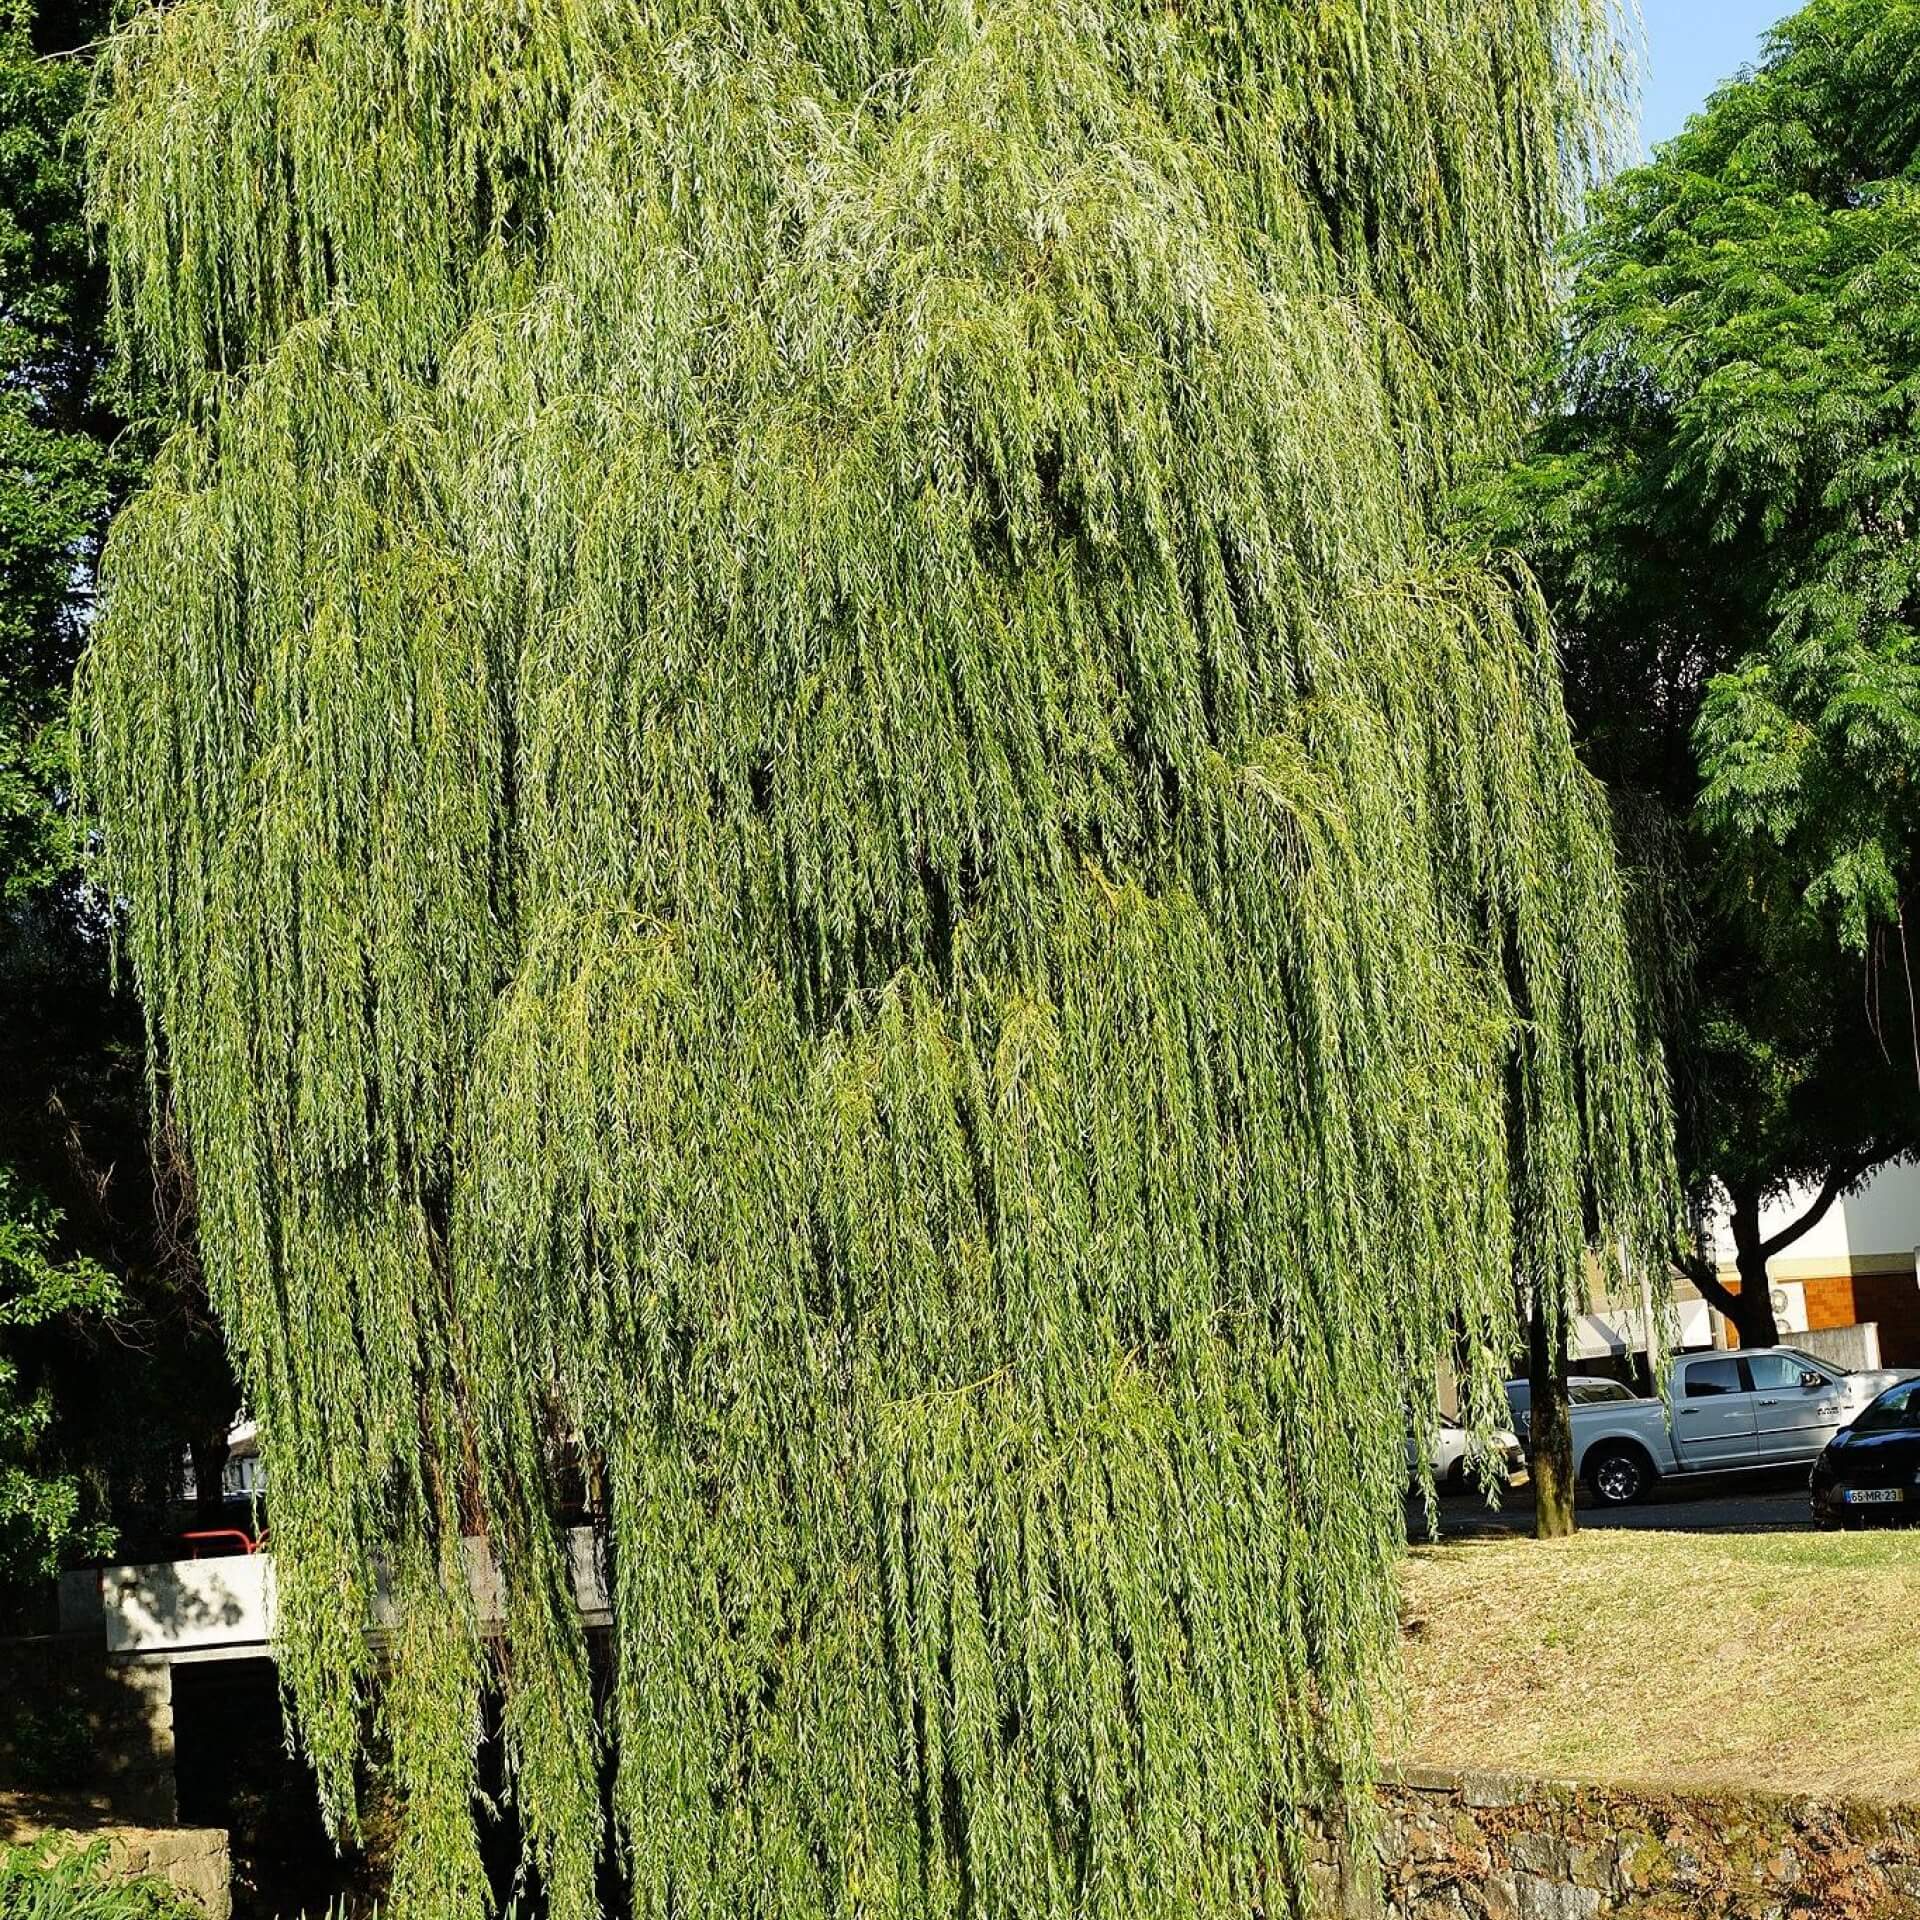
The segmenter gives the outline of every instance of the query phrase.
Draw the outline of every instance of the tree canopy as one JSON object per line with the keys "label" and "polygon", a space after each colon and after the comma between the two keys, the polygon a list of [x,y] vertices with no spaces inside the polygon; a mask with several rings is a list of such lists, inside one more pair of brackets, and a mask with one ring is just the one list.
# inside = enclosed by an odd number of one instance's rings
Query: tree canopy
{"label": "tree canopy", "polygon": [[162,1520],[188,1440],[226,1426],[233,1387],[197,1281],[189,1211],[177,1183],[150,1175],[138,1010],[111,989],[105,926],[76,881],[66,692],[90,619],[92,569],[110,505],[137,467],[105,377],[105,278],[85,218],[80,121],[90,90],[85,64],[69,56],[105,25],[105,6],[23,2],[0,6],[0,1606],[72,1556],[102,1550],[121,1527]]}
{"label": "tree canopy", "polygon": [[113,474],[112,415],[102,404],[96,380],[104,279],[91,264],[74,124],[87,96],[87,74],[77,63],[42,57],[86,16],[70,8],[37,8],[28,0],[8,0],[0,9],[0,351],[0,903],[13,906],[60,875],[69,866],[54,794],[66,766],[57,722],[78,651],[89,556],[104,523]]}
{"label": "tree canopy", "polygon": [[[91,362],[82,345],[92,320],[97,338],[99,279],[84,268],[87,244],[79,175],[66,141],[86,94],[86,75],[70,64],[41,60],[32,5],[10,4],[0,11],[0,946],[11,959],[21,924],[70,864],[55,792],[64,760],[58,723],[79,640],[74,591],[106,515],[109,456],[94,423]],[[102,1543],[103,1517],[57,1442],[54,1399],[36,1350],[49,1328],[97,1317],[119,1300],[113,1277],[63,1235],[61,1213],[44,1189],[20,1168],[0,1136],[0,1581],[53,1571],[66,1553]],[[14,994],[0,1022],[11,1025]]]}
{"label": "tree canopy", "polygon": [[0,1335],[0,1436],[0,1579],[52,1574],[70,1552],[102,1549],[112,1538],[99,1514],[86,1512],[84,1491],[77,1475],[50,1458],[49,1435],[56,1418],[51,1389],[27,1377],[8,1349],[22,1332],[36,1332],[58,1318],[104,1313],[119,1303],[110,1274],[85,1256],[60,1257],[56,1250],[59,1219],[40,1196],[20,1189],[12,1173],[0,1165]]}
{"label": "tree canopy", "polygon": [[[1569,704],[1590,762],[1628,806],[1651,801],[1657,824],[1634,814],[1628,836],[1673,860],[1665,885],[1692,900],[1667,926],[1689,928],[1672,1028],[1680,1072],[1683,1161],[1695,1182],[1724,1181],[1743,1229],[1746,1293],[1766,1270],[1757,1230],[1760,1199],[1805,1182],[1831,1196],[1886,1159],[1920,1149],[1920,1037],[1908,916],[1920,843],[1920,664],[1914,515],[1920,500],[1920,7],[1907,0],[1816,0],[1776,28],[1759,68],[1725,88],[1655,159],[1600,194],[1578,244],[1569,331],[1525,461],[1497,489],[1497,532],[1523,550],[1544,583],[1567,649]],[[1747,1336],[1769,1338],[1770,1313]]]}
{"label": "tree canopy", "polygon": [[[1365,1776],[1371,1684],[1393,1650],[1406,1417],[1429,1417],[1438,1360],[1463,1343],[1474,1410],[1491,1421],[1521,1292],[1566,1308],[1589,1240],[1655,1270],[1670,1233],[1664,1080],[1628,948],[1604,800],[1574,759],[1537,599],[1435,536],[1432,501],[1516,428],[1515,373],[1539,350],[1553,248],[1620,88],[1606,10],[1583,0],[1211,1],[1169,10],[1083,0],[290,0],[141,6],[110,43],[94,153],[121,353],[172,431],[109,543],[103,620],[79,682],[88,790],[197,1179],[208,1280],[241,1363],[273,1487],[284,1676],[333,1813],[346,1819],[369,1702],[407,1806],[395,1900],[439,1920],[484,1904],[471,1794],[483,1690],[498,1688],[515,1815],[553,1913],[589,1915],[604,1848],[643,1916],[1218,1916],[1282,1910],[1303,1864],[1298,1806]],[[595,1513],[612,1596],[611,1662],[598,1697],[561,1527],[570,1491]],[[497,1626],[476,1612],[462,1541],[484,1532],[501,1575]],[[390,1624],[380,1687],[362,1627],[379,1596]]]}

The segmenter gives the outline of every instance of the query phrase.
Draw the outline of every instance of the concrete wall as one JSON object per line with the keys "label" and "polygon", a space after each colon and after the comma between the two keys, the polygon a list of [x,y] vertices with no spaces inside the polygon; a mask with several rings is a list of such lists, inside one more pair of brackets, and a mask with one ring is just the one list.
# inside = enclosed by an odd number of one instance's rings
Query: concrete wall
{"label": "concrete wall", "polygon": [[1327,1916],[1363,1920],[1920,1920],[1920,1807],[1831,1802],[1744,1792],[1700,1796],[1649,1788],[1582,1786],[1407,1768],[1379,1790],[1380,1820],[1360,1867],[1345,1862],[1337,1833],[1322,1828],[1317,1835],[1315,1874]]}
{"label": "concrete wall", "polygon": [[[111,1566],[62,1582],[60,1601],[62,1625],[74,1639],[94,1627],[111,1655],[163,1659],[217,1653],[243,1658],[271,1645],[277,1608],[272,1553],[266,1552],[146,1565]],[[597,1543],[590,1527],[571,1528],[565,1542],[575,1598],[589,1627],[606,1624],[611,1604]],[[462,1544],[476,1613],[483,1625],[497,1624],[501,1609],[500,1579],[486,1539],[470,1538]],[[369,1627],[378,1631],[392,1625],[393,1609],[384,1591],[375,1594]]]}
{"label": "concrete wall", "polygon": [[256,1554],[139,1566],[113,1566],[101,1570],[100,1581],[105,1644],[112,1654],[172,1654],[206,1648],[265,1645],[272,1637],[275,1609],[271,1555]]}
{"label": "concrete wall", "polygon": [[1830,1360],[1849,1371],[1876,1371],[1885,1364],[1877,1322],[1868,1321],[1835,1324],[1785,1336],[1788,1343],[1804,1351]]}

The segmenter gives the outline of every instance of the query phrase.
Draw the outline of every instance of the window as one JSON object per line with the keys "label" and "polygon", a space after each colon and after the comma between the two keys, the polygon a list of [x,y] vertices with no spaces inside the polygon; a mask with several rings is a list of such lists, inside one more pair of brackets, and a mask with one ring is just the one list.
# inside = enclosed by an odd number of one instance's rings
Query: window
{"label": "window", "polygon": [[1613,1403],[1632,1400],[1636,1398],[1627,1387],[1617,1382],[1595,1379],[1570,1382],[1569,1394],[1571,1402],[1578,1405]]}
{"label": "window", "polygon": [[1920,1426],[1920,1380],[1902,1384],[1884,1394],[1864,1411],[1853,1423],[1853,1432],[1864,1433]]}
{"label": "window", "polygon": [[1739,1362],[1732,1359],[1704,1360],[1691,1363],[1686,1370],[1685,1397],[1689,1399],[1736,1394],[1744,1391]]}
{"label": "window", "polygon": [[1761,1392],[1802,1392],[1802,1376],[1809,1372],[1820,1372],[1824,1383],[1826,1374],[1796,1352],[1754,1354],[1747,1362],[1754,1389]]}
{"label": "window", "polygon": [[1848,1370],[1832,1361],[1808,1353],[1804,1350],[1789,1347],[1782,1350],[1806,1370],[1822,1373],[1829,1384],[1835,1384]]}

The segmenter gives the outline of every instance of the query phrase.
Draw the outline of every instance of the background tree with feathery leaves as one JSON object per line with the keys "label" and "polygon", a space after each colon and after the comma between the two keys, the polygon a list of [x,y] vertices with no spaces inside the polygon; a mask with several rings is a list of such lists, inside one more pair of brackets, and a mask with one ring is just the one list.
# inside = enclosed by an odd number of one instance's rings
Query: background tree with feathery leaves
{"label": "background tree with feathery leaves", "polygon": [[[78,681],[87,790],[195,1173],[203,1255],[272,1477],[283,1677],[332,1818],[350,1822],[368,1712],[405,1805],[395,1906],[443,1920],[485,1908],[473,1768],[492,1691],[529,1875],[556,1920],[588,1920],[609,1855],[641,1916],[1245,1920],[1303,1895],[1303,1803],[1359,1791],[1378,1676],[1394,1655],[1407,1419],[1430,1420],[1441,1358],[1464,1351],[1471,1417],[1493,1424],[1520,1298],[1562,1327],[1592,1243],[1658,1277],[1673,1228],[1665,1076],[1631,953],[1604,799],[1573,756],[1540,603],[1435,532],[1433,503],[1513,437],[1550,306],[1549,259],[1622,100],[1611,14],[1589,0],[1203,0],[1174,10],[1070,0],[179,0],[134,8],[109,45],[93,151],[123,367],[155,394],[168,437],[108,542],[103,616]],[[591,1668],[562,1521],[584,1481],[612,1601],[608,1669]],[[498,1625],[476,1619],[464,1539],[484,1532],[501,1575]],[[392,1626],[378,1667],[363,1630],[378,1589]]]}
{"label": "background tree with feathery leaves", "polygon": [[[1777,27],[1759,69],[1725,88],[1653,161],[1607,189],[1579,241],[1569,336],[1525,462],[1494,491],[1495,536],[1521,548],[1546,587],[1563,638],[1569,705],[1587,758],[1621,803],[1624,843],[1655,851],[1675,986],[1667,1026],[1679,1086],[1680,1162],[1703,1219],[1716,1182],[1729,1196],[1741,1287],[1721,1287],[1706,1248],[1688,1269],[1752,1345],[1777,1339],[1765,1266],[1876,1167],[1920,1150],[1920,1041],[1910,914],[1920,846],[1920,541],[1920,8],[1909,0],[1816,0]],[[1795,1185],[1813,1188],[1813,1201],[1788,1228],[1762,1236],[1761,1203]]]}

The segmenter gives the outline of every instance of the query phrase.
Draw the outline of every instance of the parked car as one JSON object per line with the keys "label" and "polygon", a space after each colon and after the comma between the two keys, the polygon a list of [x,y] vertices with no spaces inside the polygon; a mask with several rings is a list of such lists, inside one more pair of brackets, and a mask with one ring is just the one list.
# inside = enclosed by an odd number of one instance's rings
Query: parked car
{"label": "parked car", "polygon": [[1905,1524],[1920,1512],[1920,1379],[1909,1379],[1880,1394],[1848,1425],[1836,1432],[1818,1456],[1810,1479],[1814,1523],[1827,1528],[1879,1521]]}
{"label": "parked car", "polygon": [[1671,1363],[1669,1407],[1656,1399],[1612,1393],[1574,1400],[1571,1410],[1575,1472],[1602,1505],[1627,1505],[1644,1497],[1661,1478],[1812,1462],[1839,1429],[1853,1421],[1889,1386],[1918,1376],[1910,1369],[1849,1373],[1832,1362],[1789,1346],[1682,1354]]}
{"label": "parked car", "polygon": [[[1625,1401],[1632,1402],[1638,1398],[1631,1388],[1608,1376],[1569,1374],[1568,1379],[1569,1398],[1572,1405],[1581,1406]],[[1514,1417],[1515,1430],[1524,1442],[1530,1434],[1531,1386],[1527,1380],[1511,1380],[1505,1383],[1505,1393]]]}
{"label": "parked car", "polygon": [[[1450,1490],[1460,1490],[1481,1477],[1475,1473],[1476,1441],[1471,1432],[1451,1417],[1440,1416],[1430,1438],[1428,1456],[1435,1485]],[[1525,1452],[1517,1435],[1506,1430],[1496,1430],[1484,1443],[1493,1460],[1496,1478],[1508,1478],[1525,1468]],[[1415,1440],[1410,1435],[1406,1444],[1407,1468],[1410,1483],[1419,1480],[1419,1458]]]}

